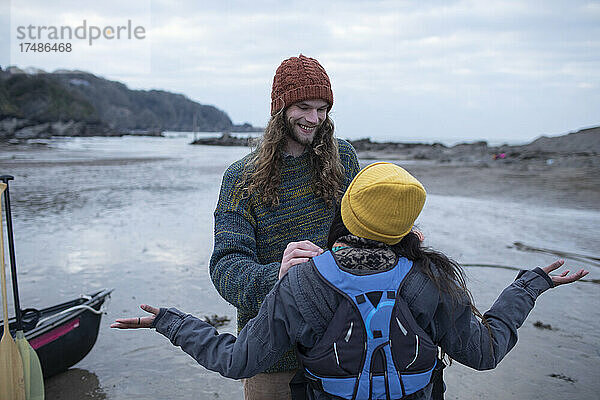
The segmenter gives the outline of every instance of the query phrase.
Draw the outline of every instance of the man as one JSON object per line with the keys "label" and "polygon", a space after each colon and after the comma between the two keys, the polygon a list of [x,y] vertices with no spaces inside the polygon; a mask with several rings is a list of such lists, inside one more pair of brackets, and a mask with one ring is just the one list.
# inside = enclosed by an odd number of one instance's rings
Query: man
{"label": "man", "polygon": [[[356,154],[350,144],[334,137],[334,124],[328,116],[334,101],[328,74],[318,61],[302,55],[282,61],[274,76],[271,97],[271,118],[255,152],[231,165],[224,174],[218,203],[215,212],[214,250],[210,263],[210,274],[216,288],[223,297],[238,309],[238,332],[256,315],[266,295],[291,266],[304,262],[322,252],[335,209],[348,185],[359,170]],[[298,367],[292,348],[271,369],[244,381],[245,399],[279,399],[290,398],[289,382]]]}

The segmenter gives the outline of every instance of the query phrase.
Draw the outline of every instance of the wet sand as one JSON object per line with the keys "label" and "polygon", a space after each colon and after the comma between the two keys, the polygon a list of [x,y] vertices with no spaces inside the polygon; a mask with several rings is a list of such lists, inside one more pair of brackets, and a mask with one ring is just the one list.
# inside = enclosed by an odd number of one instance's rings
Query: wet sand
{"label": "wet sand", "polygon": [[87,400],[106,400],[106,395],[101,387],[97,376],[89,371],[77,368],[72,368],[67,371],[54,377],[45,380],[45,398],[55,400],[72,400],[76,399]]}
{"label": "wet sand", "polygon": [[[191,358],[153,332],[129,332],[109,330],[108,324],[119,316],[140,315],[136,306],[143,302],[160,306],[174,306],[199,316],[216,314],[235,319],[235,310],[218,296],[208,276],[207,265],[212,248],[212,216],[222,173],[231,162],[247,153],[248,149],[188,146],[184,140],[157,138],[106,138],[67,141],[31,149],[0,149],[0,173],[11,173],[18,178],[11,187],[23,307],[56,303],[69,296],[104,287],[115,287],[95,348],[75,369],[47,381],[47,398],[82,399],[242,398],[240,384],[199,367]],[[515,269],[547,264],[564,254],[569,265],[590,267],[588,281],[544,293],[519,333],[518,345],[494,371],[476,372],[457,363],[446,369],[447,399],[596,398],[600,387],[597,377],[600,367],[600,304],[598,290],[600,240],[598,236],[600,188],[598,171],[581,167],[519,165],[486,167],[411,160],[395,160],[423,181],[429,196],[418,226],[426,235],[426,244],[441,250],[464,265],[477,306],[484,312],[504,287],[514,279]],[[359,154],[362,163],[393,158],[388,154]],[[220,331],[235,332],[234,323],[229,323]]]}

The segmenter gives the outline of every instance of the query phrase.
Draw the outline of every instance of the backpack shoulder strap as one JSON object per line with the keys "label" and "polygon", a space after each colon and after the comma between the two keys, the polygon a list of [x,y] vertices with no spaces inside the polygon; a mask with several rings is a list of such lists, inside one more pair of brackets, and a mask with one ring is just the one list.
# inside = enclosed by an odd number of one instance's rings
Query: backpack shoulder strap
{"label": "backpack shoulder strap", "polygon": [[312,260],[319,274],[322,278],[339,291],[350,296],[355,296],[373,290],[379,290],[396,291],[401,283],[412,267],[413,262],[403,257],[400,257],[395,267],[389,270],[366,275],[356,275],[339,268],[331,252],[328,251],[312,259]]}

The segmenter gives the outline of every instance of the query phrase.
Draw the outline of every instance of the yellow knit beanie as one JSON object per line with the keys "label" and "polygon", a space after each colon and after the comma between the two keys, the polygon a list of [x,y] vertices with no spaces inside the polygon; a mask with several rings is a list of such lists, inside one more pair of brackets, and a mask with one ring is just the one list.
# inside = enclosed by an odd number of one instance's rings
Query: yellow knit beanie
{"label": "yellow knit beanie", "polygon": [[409,233],[424,205],[426,197],[426,192],[422,184],[405,170],[394,164],[383,162],[377,162],[366,167],[359,172],[350,184],[341,201],[341,215],[345,226],[353,235],[378,241],[392,245],[398,243],[403,237]]}

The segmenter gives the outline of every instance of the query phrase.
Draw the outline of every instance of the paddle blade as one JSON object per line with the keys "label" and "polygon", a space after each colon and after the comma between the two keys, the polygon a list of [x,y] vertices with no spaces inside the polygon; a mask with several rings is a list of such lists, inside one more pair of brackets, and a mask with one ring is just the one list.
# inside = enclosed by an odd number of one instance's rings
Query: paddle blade
{"label": "paddle blade", "polygon": [[25,400],[25,392],[22,363],[18,348],[10,334],[6,334],[6,330],[0,341],[0,399],[6,399]]}
{"label": "paddle blade", "polygon": [[23,368],[25,391],[26,400],[44,400],[44,383],[41,366],[39,359],[36,352],[25,338],[22,331],[17,331],[16,336],[16,341],[21,357],[23,364]]}

